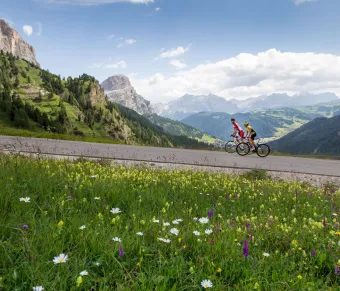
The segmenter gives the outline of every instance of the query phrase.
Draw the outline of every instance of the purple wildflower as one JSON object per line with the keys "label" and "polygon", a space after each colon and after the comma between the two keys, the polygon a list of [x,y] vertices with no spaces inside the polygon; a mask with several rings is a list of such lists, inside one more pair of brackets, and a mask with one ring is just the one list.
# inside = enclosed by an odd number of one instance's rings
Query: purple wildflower
{"label": "purple wildflower", "polygon": [[296,191],[295,194],[296,200],[298,197],[298,191]]}
{"label": "purple wildflower", "polygon": [[327,224],[326,222],[326,218],[324,216],[323,223],[324,228],[326,228]]}
{"label": "purple wildflower", "polygon": [[337,231],[339,227],[339,225],[338,221],[337,223],[335,223],[334,227]]}
{"label": "purple wildflower", "polygon": [[247,240],[245,238],[243,246],[243,256],[246,258],[248,258],[249,254],[249,249]]}
{"label": "purple wildflower", "polygon": [[209,219],[213,217],[214,215],[214,210],[212,209],[211,208],[208,212],[208,217]]}
{"label": "purple wildflower", "polygon": [[237,192],[234,196],[234,197],[236,200],[240,197],[239,196]]}
{"label": "purple wildflower", "polygon": [[312,253],[312,257],[316,257],[316,252],[313,248]]}
{"label": "purple wildflower", "polygon": [[24,229],[24,230],[29,228],[28,225],[24,225],[23,224],[22,229]]}
{"label": "purple wildflower", "polygon": [[245,226],[246,230],[249,230],[249,225],[248,221],[246,221]]}
{"label": "purple wildflower", "polygon": [[337,275],[337,277],[340,273],[339,267],[336,263],[335,270],[335,275]]}
{"label": "purple wildflower", "polygon": [[124,256],[124,251],[123,246],[124,245],[120,244],[119,252],[119,256],[122,257]]}
{"label": "purple wildflower", "polygon": [[212,238],[210,242],[210,245],[213,245],[215,242],[214,238]]}
{"label": "purple wildflower", "polygon": [[230,220],[229,225],[231,228],[233,226],[233,222],[231,218]]}

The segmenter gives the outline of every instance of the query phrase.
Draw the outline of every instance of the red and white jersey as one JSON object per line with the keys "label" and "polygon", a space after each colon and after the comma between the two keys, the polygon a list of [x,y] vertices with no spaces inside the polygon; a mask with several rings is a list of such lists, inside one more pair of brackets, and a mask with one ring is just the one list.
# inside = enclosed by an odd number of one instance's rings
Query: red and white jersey
{"label": "red and white jersey", "polygon": [[235,128],[238,132],[242,132],[244,130],[235,122],[233,122],[234,130]]}

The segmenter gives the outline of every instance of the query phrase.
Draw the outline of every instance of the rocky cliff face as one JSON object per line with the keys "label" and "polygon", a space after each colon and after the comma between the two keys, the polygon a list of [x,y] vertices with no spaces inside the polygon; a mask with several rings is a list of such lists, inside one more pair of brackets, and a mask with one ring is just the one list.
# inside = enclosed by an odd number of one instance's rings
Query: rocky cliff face
{"label": "rocky cliff face", "polygon": [[96,82],[92,87],[91,85],[90,91],[88,94],[92,107],[98,104],[104,104],[106,103],[106,99],[104,91],[100,86],[99,83]]}
{"label": "rocky cliff face", "polygon": [[1,19],[0,20],[0,50],[3,50],[5,52],[9,52],[21,59],[24,59],[38,66],[40,66],[36,59],[35,51],[33,47],[24,41],[21,37],[18,32],[13,29],[8,23]]}
{"label": "rocky cliff face", "polygon": [[126,76],[121,75],[117,75],[111,77],[104,81],[101,85],[103,89],[104,89],[109,101],[117,103],[134,110],[135,111],[142,115],[147,114],[151,114],[155,112],[151,105],[149,101],[145,100],[142,96],[138,95],[134,88],[132,86],[129,80]]}

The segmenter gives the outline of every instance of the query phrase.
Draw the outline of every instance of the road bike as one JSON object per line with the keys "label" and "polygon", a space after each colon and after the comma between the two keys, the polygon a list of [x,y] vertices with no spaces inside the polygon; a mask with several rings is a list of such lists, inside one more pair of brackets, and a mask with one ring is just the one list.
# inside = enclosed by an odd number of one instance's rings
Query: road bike
{"label": "road bike", "polygon": [[237,137],[236,137],[232,135],[230,136],[233,137],[233,141],[228,141],[225,145],[225,151],[229,153],[235,153],[236,151],[237,145],[238,147],[239,142],[237,142]]}
{"label": "road bike", "polygon": [[[255,151],[259,157],[267,157],[270,153],[270,148],[267,144],[263,143],[261,143],[261,139],[257,139],[259,140],[254,141],[255,149]],[[249,142],[250,137],[246,138],[248,141],[246,142],[241,142],[237,145],[236,149],[237,153],[241,156],[245,156],[249,154],[251,151],[251,147]]]}

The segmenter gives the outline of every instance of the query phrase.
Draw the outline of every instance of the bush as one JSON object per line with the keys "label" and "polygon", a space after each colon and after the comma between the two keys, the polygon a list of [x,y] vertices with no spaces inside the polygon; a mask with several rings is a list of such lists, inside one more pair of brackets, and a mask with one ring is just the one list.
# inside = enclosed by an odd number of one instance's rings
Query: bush
{"label": "bush", "polygon": [[268,174],[266,170],[259,169],[255,169],[248,171],[247,171],[240,176],[248,180],[267,180],[271,178],[269,174]]}

